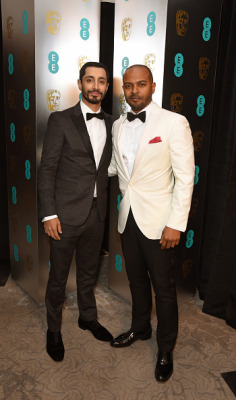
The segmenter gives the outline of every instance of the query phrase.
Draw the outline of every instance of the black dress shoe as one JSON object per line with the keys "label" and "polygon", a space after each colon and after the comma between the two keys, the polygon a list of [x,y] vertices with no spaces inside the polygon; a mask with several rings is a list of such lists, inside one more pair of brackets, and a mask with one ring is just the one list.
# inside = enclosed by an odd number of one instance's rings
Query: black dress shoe
{"label": "black dress shoe", "polygon": [[136,333],[131,329],[115,338],[111,341],[111,346],[119,348],[129,346],[137,340],[147,340],[151,338],[152,333],[152,329],[151,326],[148,330],[142,333]]}
{"label": "black dress shoe", "polygon": [[160,382],[164,382],[168,380],[171,376],[173,371],[173,367],[172,352],[164,352],[160,351],[158,354],[157,362],[156,366],[155,373],[156,380]]}
{"label": "black dress shoe", "polygon": [[93,334],[96,339],[103,341],[108,341],[110,342],[113,338],[113,337],[109,331],[104,327],[96,320],[90,321],[86,321],[82,320],[79,316],[78,323],[79,327],[84,330],[88,330]]}
{"label": "black dress shoe", "polygon": [[46,348],[49,355],[54,361],[62,361],[64,357],[64,347],[62,339],[62,336],[60,331],[55,332],[48,329],[47,334],[47,346]]}

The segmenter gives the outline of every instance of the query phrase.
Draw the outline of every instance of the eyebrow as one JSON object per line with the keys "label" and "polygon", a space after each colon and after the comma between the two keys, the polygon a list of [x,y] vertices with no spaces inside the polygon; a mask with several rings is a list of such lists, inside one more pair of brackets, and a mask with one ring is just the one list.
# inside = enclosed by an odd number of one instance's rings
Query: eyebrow
{"label": "eyebrow", "polygon": [[[94,78],[92,79],[96,78],[94,76],[86,75],[85,74],[84,78]],[[98,77],[98,79],[102,79],[106,80],[108,78],[104,77]]]}
{"label": "eyebrow", "polygon": [[145,84],[148,80],[143,79],[143,80],[138,81],[134,82],[130,82],[128,81],[122,82],[125,84],[141,83],[144,82]]}

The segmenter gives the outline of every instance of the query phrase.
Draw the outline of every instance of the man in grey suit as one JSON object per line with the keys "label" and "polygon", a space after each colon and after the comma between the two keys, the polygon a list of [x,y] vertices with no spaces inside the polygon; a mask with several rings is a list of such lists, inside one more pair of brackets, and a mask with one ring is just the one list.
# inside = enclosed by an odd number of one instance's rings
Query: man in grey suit
{"label": "man in grey suit", "polygon": [[47,339],[47,352],[54,361],[62,361],[64,357],[64,348],[61,332],[62,309],[65,296],[65,288],[74,251],[76,251],[76,272],[77,294],[79,313],[78,323],[80,328],[90,330],[97,340],[109,341],[113,338],[109,331],[97,321],[97,310],[94,292],[94,287],[97,278],[99,257],[103,238],[107,204],[108,168],[111,157],[111,137],[112,117],[101,110],[101,102],[107,92],[109,84],[108,70],[104,64],[93,62],[88,62],[81,69],[78,84],[82,94],[82,100],[74,106],[61,112],[55,112],[50,115],[44,141],[38,182],[39,198],[39,215],[43,220],[45,233],[50,237],[50,258],[51,266],[46,294],[47,320],[48,324]]}

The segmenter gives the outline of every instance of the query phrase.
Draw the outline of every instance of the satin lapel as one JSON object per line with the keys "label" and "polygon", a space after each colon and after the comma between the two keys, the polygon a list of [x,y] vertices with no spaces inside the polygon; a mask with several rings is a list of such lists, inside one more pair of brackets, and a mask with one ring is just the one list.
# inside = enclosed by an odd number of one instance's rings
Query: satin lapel
{"label": "satin lapel", "polygon": [[111,139],[112,141],[111,135],[112,123],[112,119],[110,115],[105,114],[104,117],[104,119],[106,127],[106,140],[101,158],[99,164],[98,168],[102,165],[106,158],[107,154],[110,148],[110,152],[111,150]]}
{"label": "satin lapel", "polygon": [[86,148],[89,154],[94,161],[95,163],[94,156],[94,155],[90,139],[85,122],[83,116],[79,103],[76,107],[75,105],[75,113],[71,115],[72,122],[73,122],[78,133],[81,137]]}
{"label": "satin lapel", "polygon": [[123,116],[120,125],[118,129],[117,136],[117,146],[119,155],[123,169],[125,172],[128,179],[128,180],[130,179],[128,170],[122,156],[122,153],[120,145],[121,134],[122,132],[123,124],[126,118],[126,116]]}
{"label": "satin lapel", "polygon": [[158,122],[158,115],[161,109],[160,108],[157,104],[154,104],[151,114],[148,120],[144,131],[141,137],[137,152],[136,154],[132,175],[133,176],[142,157],[148,144],[153,131],[156,131],[157,126]]}

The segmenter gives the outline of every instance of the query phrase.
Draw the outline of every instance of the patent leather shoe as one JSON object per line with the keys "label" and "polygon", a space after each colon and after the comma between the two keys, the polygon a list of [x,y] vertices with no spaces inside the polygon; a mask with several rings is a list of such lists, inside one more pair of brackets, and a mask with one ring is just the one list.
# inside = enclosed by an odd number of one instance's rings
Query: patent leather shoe
{"label": "patent leather shoe", "polygon": [[47,333],[47,344],[46,348],[47,352],[51,358],[55,361],[62,361],[64,357],[64,347],[62,339],[62,336],[60,331],[50,331],[48,328]]}
{"label": "patent leather shoe", "polygon": [[156,365],[155,374],[156,380],[160,382],[164,382],[168,380],[171,376],[173,371],[173,365],[172,352],[167,352],[159,351]]}
{"label": "patent leather shoe", "polygon": [[104,327],[96,320],[90,321],[86,321],[82,320],[79,316],[78,323],[79,327],[84,330],[88,330],[93,334],[95,338],[101,341],[106,341],[110,342],[113,338],[113,337],[109,331]]}
{"label": "patent leather shoe", "polygon": [[138,340],[142,340],[142,341],[150,339],[152,334],[152,330],[151,325],[150,327],[147,331],[140,333],[136,333],[131,329],[115,338],[111,341],[111,346],[119,348],[123,347],[127,347],[131,345],[136,341]]}

